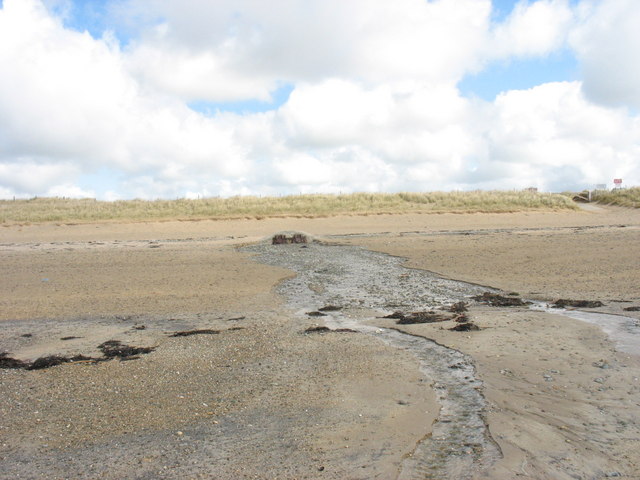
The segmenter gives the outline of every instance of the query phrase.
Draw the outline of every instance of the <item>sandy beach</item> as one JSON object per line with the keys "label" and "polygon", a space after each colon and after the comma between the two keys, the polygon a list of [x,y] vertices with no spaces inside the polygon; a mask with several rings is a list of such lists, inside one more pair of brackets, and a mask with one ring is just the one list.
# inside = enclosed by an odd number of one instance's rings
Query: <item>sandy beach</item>
{"label": "sandy beach", "polygon": [[[442,389],[413,351],[384,340],[384,332],[397,331],[408,338],[431,340],[466,359],[481,397],[484,443],[460,444],[448,457],[467,455],[471,460],[455,478],[500,479],[551,479],[640,478],[640,351],[621,347],[599,326],[529,306],[495,307],[468,299],[468,317],[480,330],[452,331],[456,321],[402,325],[382,314],[394,310],[388,292],[405,290],[398,309],[420,307],[412,289],[419,288],[423,273],[500,290],[502,294],[546,304],[558,299],[599,300],[603,306],[588,310],[640,321],[640,312],[625,310],[640,305],[640,210],[595,206],[588,211],[491,214],[388,215],[183,222],[12,225],[0,227],[0,353],[23,363],[47,356],[102,358],[106,341],[154,349],[150,352],[106,361],[77,361],[37,370],[0,368],[0,478],[332,478],[336,479],[447,478],[453,464],[429,472],[417,458],[443,424]],[[249,248],[282,231],[303,233],[336,250],[318,250],[316,273],[323,275],[322,256],[363,259],[362,266],[379,261],[385,289],[358,304],[356,291],[330,297],[335,280],[309,280],[302,295],[289,286],[297,274],[268,252],[293,246],[265,246],[259,255]],[[308,315],[307,305],[336,298],[343,302],[335,316]],[[356,325],[348,331],[304,332],[333,320]],[[433,301],[423,309],[440,311],[446,304]],[[317,255],[296,245],[296,255]],[[348,270],[355,265],[345,260],[340,268]]]}

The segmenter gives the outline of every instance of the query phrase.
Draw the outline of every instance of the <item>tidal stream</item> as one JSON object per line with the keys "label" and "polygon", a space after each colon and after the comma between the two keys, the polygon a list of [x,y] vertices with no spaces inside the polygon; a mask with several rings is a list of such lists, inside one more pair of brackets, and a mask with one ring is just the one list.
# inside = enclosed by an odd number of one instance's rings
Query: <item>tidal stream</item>
{"label": "tidal stream", "polygon": [[349,328],[373,336],[394,347],[406,350],[414,354],[424,375],[432,384],[440,405],[440,411],[434,426],[425,425],[425,432],[432,430],[405,457],[398,478],[404,479],[445,478],[465,479],[492,464],[500,455],[499,448],[491,437],[485,421],[486,403],[481,393],[482,385],[475,375],[475,369],[471,358],[458,351],[445,347],[429,339],[395,330],[375,327],[368,324],[373,318],[398,310],[408,312],[445,306],[491,290],[479,286],[443,279],[426,271],[403,267],[403,259],[371,251],[358,247],[311,243],[303,245],[271,245],[263,243],[245,249],[257,254],[257,260],[267,264],[287,268],[295,272],[296,276],[281,283],[277,289],[296,313],[307,318],[306,313],[327,306],[339,307],[321,318],[329,328]]}

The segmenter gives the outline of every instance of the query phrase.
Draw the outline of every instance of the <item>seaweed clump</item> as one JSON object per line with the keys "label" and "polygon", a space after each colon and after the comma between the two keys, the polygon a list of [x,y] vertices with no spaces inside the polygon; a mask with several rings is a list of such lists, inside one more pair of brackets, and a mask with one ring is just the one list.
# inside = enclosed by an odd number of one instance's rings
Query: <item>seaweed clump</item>
{"label": "seaweed clump", "polygon": [[415,324],[420,324],[441,322],[450,320],[453,318],[448,315],[432,311],[414,312],[407,314],[397,311],[382,318],[387,318],[396,319],[396,324],[402,325]]}
{"label": "seaweed clump", "polygon": [[307,334],[316,333],[320,334],[337,332],[338,333],[358,333],[357,331],[352,329],[346,328],[331,329],[325,326],[317,326],[313,327],[309,327],[302,333]]}
{"label": "seaweed clump", "polygon": [[78,355],[70,357],[67,357],[56,355],[47,356],[38,358],[32,362],[25,361],[9,357],[7,352],[0,353],[0,369],[15,369],[36,370],[45,369],[50,367],[67,363],[71,363],[83,361],[96,362],[102,360],[94,358]]}
{"label": "seaweed clump", "polygon": [[513,297],[508,297],[495,293],[486,292],[481,295],[473,296],[473,300],[492,306],[497,307],[504,307],[525,306],[530,304],[530,302],[524,302],[521,298]]}
{"label": "seaweed clump", "polygon": [[551,306],[553,308],[564,308],[568,307],[577,308],[597,308],[605,305],[600,301],[588,300],[579,300],[559,299],[552,303]]}
{"label": "seaweed clump", "polygon": [[156,349],[153,347],[136,347],[127,345],[115,340],[110,340],[99,345],[98,347],[102,352],[105,358],[114,358],[129,359],[136,358],[141,354],[148,354]]}
{"label": "seaweed clump", "polygon": [[461,323],[449,329],[449,330],[454,331],[465,332],[472,331],[476,331],[481,330],[479,326],[472,322],[467,322],[465,323]]}
{"label": "seaweed clump", "polygon": [[200,329],[198,330],[179,331],[170,335],[170,337],[183,337],[195,335],[202,335],[219,334],[220,332],[219,330],[207,329]]}

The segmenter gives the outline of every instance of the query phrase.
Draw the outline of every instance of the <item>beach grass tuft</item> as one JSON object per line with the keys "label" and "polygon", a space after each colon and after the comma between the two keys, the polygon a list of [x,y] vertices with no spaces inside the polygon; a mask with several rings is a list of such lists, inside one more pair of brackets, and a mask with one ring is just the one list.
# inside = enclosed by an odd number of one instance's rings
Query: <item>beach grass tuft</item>
{"label": "beach grass tuft", "polygon": [[226,198],[183,199],[169,200],[144,200],[100,201],[93,199],[42,198],[7,200],[0,200],[0,221],[4,224],[42,223],[47,222],[72,223],[85,223],[111,221],[156,221],[248,218],[259,219],[269,217],[321,217],[325,216],[412,213],[485,213],[550,210],[577,209],[576,204],[564,195],[521,191],[472,191],[465,192],[387,193],[313,194],[273,197],[241,196]]}
{"label": "beach grass tuft", "polygon": [[613,205],[617,205],[625,207],[640,208],[640,187],[631,187],[633,188],[617,189],[609,191],[596,191],[594,195],[593,200],[599,203]]}

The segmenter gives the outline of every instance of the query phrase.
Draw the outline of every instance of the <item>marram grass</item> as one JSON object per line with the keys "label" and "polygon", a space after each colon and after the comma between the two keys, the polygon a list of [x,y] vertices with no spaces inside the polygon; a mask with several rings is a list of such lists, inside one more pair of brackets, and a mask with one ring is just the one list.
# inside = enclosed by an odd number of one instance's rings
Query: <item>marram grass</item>
{"label": "marram grass", "polygon": [[339,195],[317,194],[270,197],[241,196],[228,198],[219,198],[163,200],[130,200],[109,202],[90,199],[38,198],[26,200],[0,200],[0,221],[4,224],[53,222],[66,223],[85,223],[107,221],[155,221],[279,217],[283,216],[318,217],[346,214],[357,215],[409,213],[435,213],[514,212],[519,211],[577,209],[575,203],[564,195],[535,193],[520,191],[474,191],[469,192],[391,193],[359,193]]}
{"label": "marram grass", "polygon": [[640,208],[640,187],[631,187],[633,188],[618,189],[607,191],[596,191],[593,200],[599,203],[606,204],[623,206],[624,207]]}

